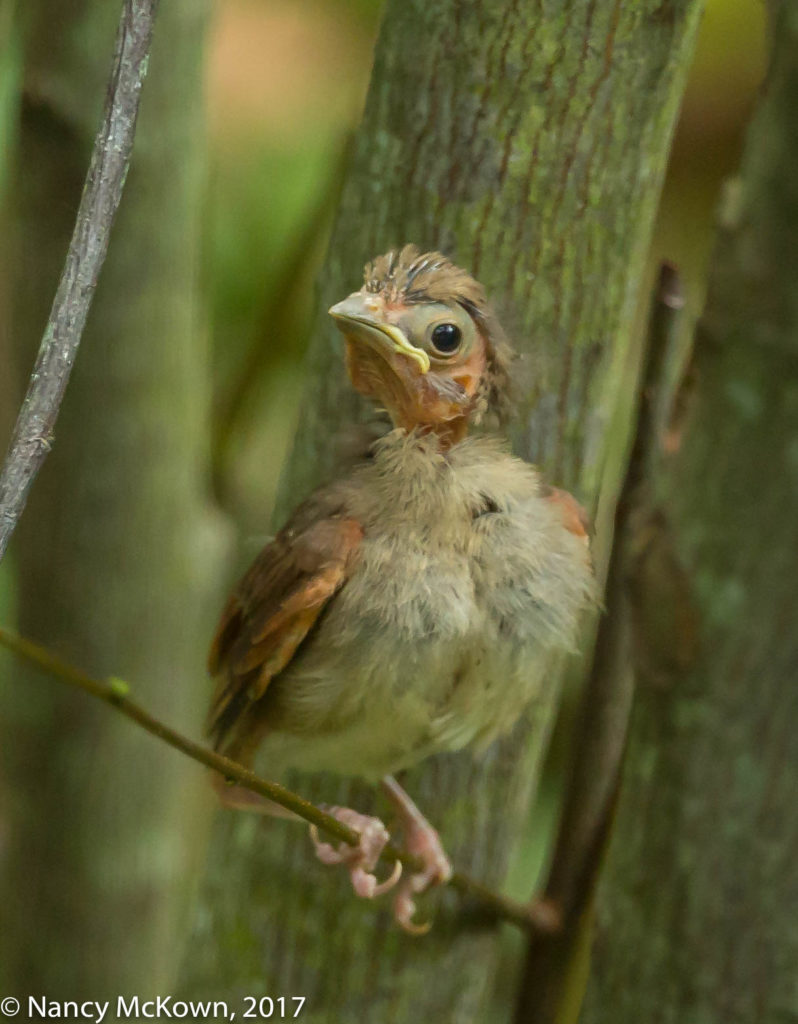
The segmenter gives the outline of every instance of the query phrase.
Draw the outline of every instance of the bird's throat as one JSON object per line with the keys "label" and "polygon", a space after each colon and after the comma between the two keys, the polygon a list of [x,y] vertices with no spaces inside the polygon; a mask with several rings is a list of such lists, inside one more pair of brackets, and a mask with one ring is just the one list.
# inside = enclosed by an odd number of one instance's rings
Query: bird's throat
{"label": "bird's throat", "polygon": [[438,438],[440,450],[446,452],[465,438],[468,432],[468,419],[465,415],[448,421],[431,424],[415,424],[404,429],[415,429],[422,435],[434,434]]}

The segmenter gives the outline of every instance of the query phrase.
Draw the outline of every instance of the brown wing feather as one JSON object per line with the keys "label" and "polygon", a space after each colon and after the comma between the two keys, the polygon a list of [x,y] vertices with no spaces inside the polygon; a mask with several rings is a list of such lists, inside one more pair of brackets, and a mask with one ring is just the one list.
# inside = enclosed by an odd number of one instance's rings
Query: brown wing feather
{"label": "brown wing feather", "polygon": [[303,505],[276,538],[264,548],[236,588],[223,611],[209,654],[209,670],[218,680],[209,715],[207,727],[217,749],[222,747],[232,755],[246,746],[250,708],[263,697],[271,680],[289,663],[325,607],[344,584],[362,537],[362,528],[356,520],[313,501]]}
{"label": "brown wing feather", "polygon": [[568,531],[579,537],[584,539],[585,543],[589,542],[591,527],[589,517],[583,508],[569,492],[559,488],[549,487],[545,496],[547,500],[559,508],[563,519],[563,524]]}

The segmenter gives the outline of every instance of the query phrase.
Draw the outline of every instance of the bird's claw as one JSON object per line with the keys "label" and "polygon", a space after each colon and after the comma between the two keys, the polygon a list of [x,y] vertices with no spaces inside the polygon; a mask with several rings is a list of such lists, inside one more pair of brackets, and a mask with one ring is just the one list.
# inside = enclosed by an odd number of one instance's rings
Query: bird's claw
{"label": "bird's claw", "polygon": [[413,920],[417,908],[413,897],[424,892],[432,886],[444,884],[452,877],[452,866],[442,847],[438,834],[428,823],[407,822],[405,832],[405,844],[408,852],[420,858],[425,865],[421,871],[405,876],[398,889],[394,898],[394,917],[398,924],[407,932],[414,935],[425,935],[431,929],[431,921],[420,924]]}
{"label": "bird's claw", "polygon": [[360,898],[372,899],[389,891],[397,884],[402,873],[402,864],[397,860],[390,876],[382,882],[378,882],[374,872],[382,851],[389,840],[389,834],[381,819],[361,814],[346,807],[332,807],[327,811],[340,822],[360,833],[360,841],[356,847],[343,842],[335,846],[320,839],[315,824],[309,827],[317,858],[326,865],[345,864],[349,870],[353,889]]}
{"label": "bird's claw", "polygon": [[316,826],[310,825],[310,832],[318,860],[327,865],[343,864],[347,865],[355,894],[363,898],[372,899],[397,887],[393,906],[395,920],[403,930],[412,935],[425,935],[431,927],[431,922],[415,923],[416,904],[414,897],[424,892],[432,886],[447,883],[452,876],[452,866],[442,847],[438,834],[420,815],[405,816],[402,823],[406,850],[423,862],[422,869],[402,877],[402,864],[397,860],[389,877],[380,883],[373,872],[389,839],[388,831],[380,819],[361,814],[349,808],[333,807],[325,809],[336,819],[359,833],[361,839],[356,847],[343,842],[335,845],[320,839]]}

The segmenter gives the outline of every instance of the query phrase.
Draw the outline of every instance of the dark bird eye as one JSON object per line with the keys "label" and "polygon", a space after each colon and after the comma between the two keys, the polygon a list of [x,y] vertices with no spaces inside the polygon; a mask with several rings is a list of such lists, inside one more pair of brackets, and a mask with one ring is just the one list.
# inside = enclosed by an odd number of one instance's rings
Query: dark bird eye
{"label": "dark bird eye", "polygon": [[436,350],[443,354],[450,354],[456,351],[460,344],[462,335],[460,329],[456,324],[450,323],[440,323],[433,329],[431,337],[432,343]]}

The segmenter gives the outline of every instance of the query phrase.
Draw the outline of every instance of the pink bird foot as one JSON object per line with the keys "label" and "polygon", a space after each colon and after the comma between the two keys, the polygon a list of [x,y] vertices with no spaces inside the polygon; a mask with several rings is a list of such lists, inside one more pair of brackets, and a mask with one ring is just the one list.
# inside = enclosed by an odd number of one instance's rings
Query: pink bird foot
{"label": "pink bird foot", "polygon": [[424,866],[422,870],[404,877],[394,897],[394,915],[397,922],[406,932],[415,935],[424,935],[431,927],[431,922],[420,924],[415,922],[416,905],[414,897],[435,885],[445,884],[452,877],[452,866],[442,846],[438,833],[430,824],[409,796],[391,775],[382,779],[382,787],[398,814],[403,832],[405,849],[422,860]]}
{"label": "pink bird foot", "polygon": [[321,862],[328,865],[345,864],[349,871],[354,891],[361,898],[372,899],[387,892],[395,886],[402,874],[402,864],[397,861],[390,876],[382,882],[378,882],[374,872],[382,851],[389,840],[388,830],[380,819],[362,814],[346,807],[331,807],[326,811],[339,821],[360,833],[360,843],[355,847],[341,841],[336,847],[320,839],[315,825],[309,827],[316,854]]}

